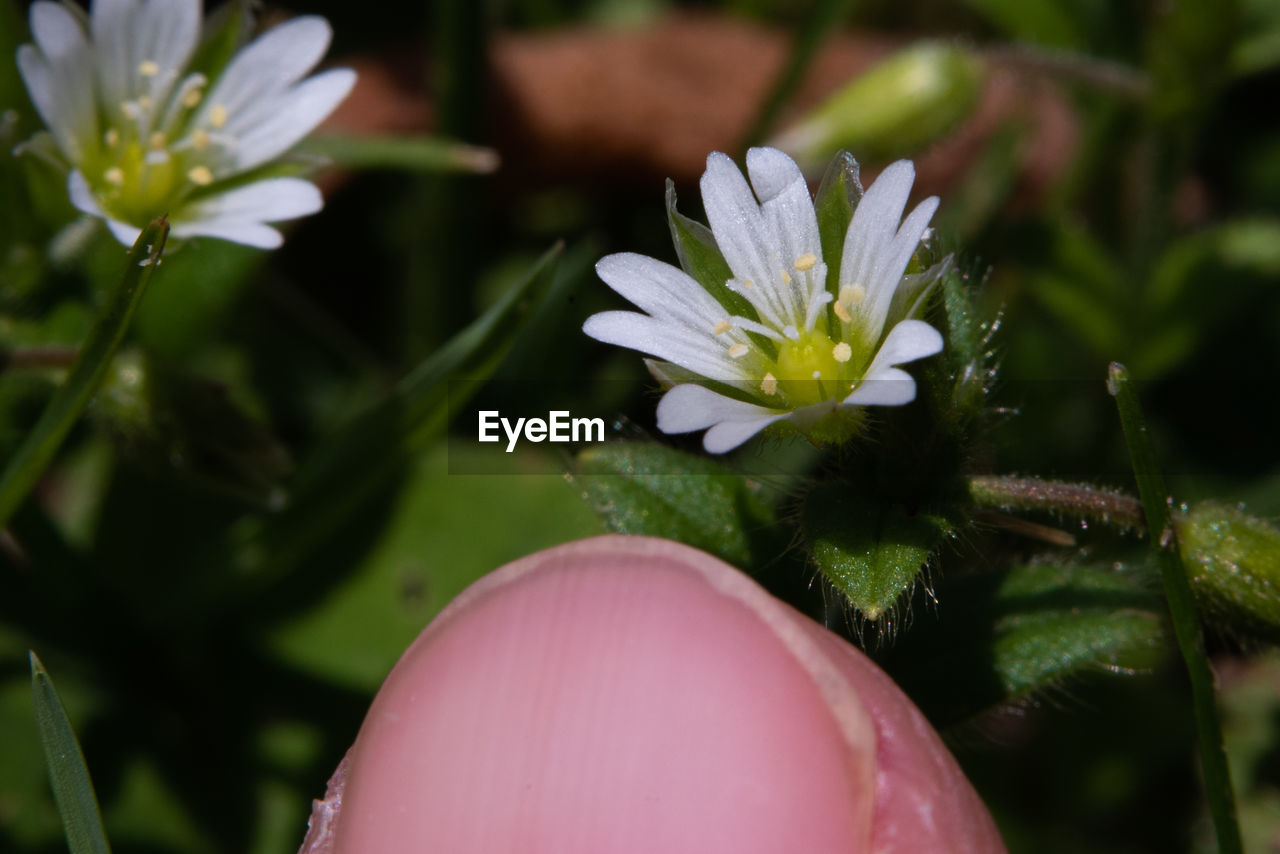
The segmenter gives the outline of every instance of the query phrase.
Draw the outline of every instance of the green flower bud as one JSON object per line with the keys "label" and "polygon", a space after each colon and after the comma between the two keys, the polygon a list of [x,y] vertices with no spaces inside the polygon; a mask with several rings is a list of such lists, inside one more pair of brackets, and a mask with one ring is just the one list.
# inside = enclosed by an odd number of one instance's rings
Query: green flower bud
{"label": "green flower bud", "polygon": [[1237,508],[1212,502],[1204,502],[1174,520],[1183,561],[1198,601],[1211,618],[1230,627],[1280,641],[1280,529]]}
{"label": "green flower bud", "polygon": [[785,131],[770,143],[792,155],[806,171],[825,163],[837,149],[848,149],[867,159],[887,159],[917,150],[944,134],[969,115],[979,97],[984,67],[975,55],[954,45],[923,41],[897,53],[850,82],[798,124]]}

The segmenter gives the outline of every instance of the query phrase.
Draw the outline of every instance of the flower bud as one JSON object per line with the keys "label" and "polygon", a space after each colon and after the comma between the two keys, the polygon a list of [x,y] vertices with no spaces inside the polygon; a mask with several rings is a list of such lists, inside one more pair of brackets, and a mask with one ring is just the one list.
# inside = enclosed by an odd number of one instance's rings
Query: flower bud
{"label": "flower bud", "polygon": [[980,93],[984,67],[974,55],[954,45],[935,42],[922,42],[900,51],[858,77],[769,144],[788,152],[807,171],[820,167],[840,148],[855,152],[860,159],[888,159],[915,151],[947,132],[970,113]]}
{"label": "flower bud", "polygon": [[1280,529],[1237,508],[1206,500],[1175,519],[1175,526],[1183,562],[1197,600],[1210,616],[1227,625],[1275,640],[1280,640]]}
{"label": "flower bud", "polygon": [[887,676],[853,646],[775,599],[741,573],[716,558],[672,541],[610,535],[558,547],[518,560],[473,585],[427,627],[389,674],[323,801],[317,801],[302,854],[359,854],[396,851],[663,852],[996,852],[1004,850],[990,816],[929,723]]}

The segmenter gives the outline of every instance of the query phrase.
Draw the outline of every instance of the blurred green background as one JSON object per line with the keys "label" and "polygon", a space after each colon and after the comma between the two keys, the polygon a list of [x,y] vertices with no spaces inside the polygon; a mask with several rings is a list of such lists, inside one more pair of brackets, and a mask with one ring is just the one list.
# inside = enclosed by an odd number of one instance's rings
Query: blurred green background
{"label": "blurred green background", "polygon": [[[1212,497],[1280,516],[1280,112],[1280,3],[1268,0],[1113,3],[1100,0],[693,2],[610,0],[358,4],[318,0],[265,8],[264,15],[323,13],[336,31],[329,61],[356,66],[363,80],[329,131],[362,138],[423,134],[495,149],[502,165],[489,175],[416,168],[376,157],[322,171],[327,209],[289,229],[285,247],[271,254],[209,240],[187,244],[165,257],[108,381],[47,475],[0,538],[0,852],[65,851],[32,718],[26,650],[36,649],[56,680],[91,767],[114,848],[120,852],[291,852],[384,674],[431,616],[474,578],[518,556],[617,525],[568,459],[536,451],[479,456],[467,423],[449,423],[465,379],[500,378],[502,409],[545,412],[548,383],[573,414],[605,417],[616,439],[653,438],[653,384],[636,354],[598,345],[578,331],[590,312],[623,306],[591,272],[599,255],[624,249],[675,261],[664,219],[662,178],[672,177],[684,213],[699,217],[697,179],[707,150],[741,151],[799,123],[826,97],[896,51],[929,42],[963,57],[937,88],[921,87],[910,61],[855,99],[821,145],[849,147],[869,174],[899,155],[917,159],[919,192],[943,196],[935,224],[991,331],[995,415],[972,448],[972,470],[1037,474],[1131,488],[1128,462],[1104,379],[1109,361],[1123,360],[1138,378],[1153,437],[1179,501]],[[920,670],[894,670],[946,734],[1016,852],[1168,852],[1212,849],[1195,768],[1189,703],[1179,670],[1158,650],[1133,668],[1074,673],[1050,687],[949,712]],[[27,35],[24,3],[2,0],[0,21],[0,457],[8,458],[34,423],[120,266],[121,248],[101,233],[77,231],[58,174],[10,150],[39,127],[9,58]],[[1212,634],[1248,850],[1280,852],[1280,657],[1227,627]],[[966,566],[1033,560],[1044,545],[972,538],[955,549]],[[1073,561],[1128,559],[1136,543],[1079,529]],[[914,623],[966,629],[966,614],[943,601],[913,605]],[[771,586],[805,600],[813,572],[794,560]],[[497,323],[440,352],[451,339],[491,308]],[[915,655],[904,642],[872,651],[891,666]],[[663,440],[694,451],[697,437]]]}

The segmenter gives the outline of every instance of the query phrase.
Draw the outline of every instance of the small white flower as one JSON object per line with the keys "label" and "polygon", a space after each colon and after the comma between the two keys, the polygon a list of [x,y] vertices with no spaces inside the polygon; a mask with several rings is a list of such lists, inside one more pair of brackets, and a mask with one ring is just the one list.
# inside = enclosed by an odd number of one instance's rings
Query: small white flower
{"label": "small white flower", "polygon": [[319,124],[351,90],[356,75],[348,69],[334,69],[303,79],[327,51],[332,32],[326,20],[313,16],[295,18],[265,33],[237,53],[223,68],[190,68],[201,41],[201,0],[95,0],[87,20],[63,3],[36,0],[29,13],[35,43],[19,46],[16,60],[29,93],[69,168],[67,186],[72,203],[82,212],[104,220],[118,241],[131,246],[147,222],[166,213],[174,237],[210,236],[263,248],[276,248],[283,239],[269,224],[316,213],[322,206],[321,194],[312,183],[295,177],[268,177],[265,169]]}
{"label": "small white flower", "polygon": [[921,308],[927,288],[941,275],[943,264],[910,276],[905,274],[939,201],[931,196],[902,218],[914,177],[913,164],[902,160],[887,167],[857,204],[840,246],[829,247],[829,258],[839,257],[838,279],[828,275],[815,207],[800,169],[786,154],[772,148],[753,148],[746,155],[751,187],[728,155],[711,153],[700,185],[713,238],[732,275],[724,285],[740,298],[737,313],[680,268],[629,252],[607,256],[596,265],[601,280],[648,314],[625,311],[602,312],[587,319],[583,331],[598,340],[638,350],[664,360],[649,366],[670,388],[658,405],[658,427],[669,434],[705,430],[704,447],[713,454],[731,450],[770,425],[785,421],[819,441],[846,438],[863,406],[908,404],[917,394],[914,379],[896,366],[938,353],[944,345],[939,331],[914,316]]}

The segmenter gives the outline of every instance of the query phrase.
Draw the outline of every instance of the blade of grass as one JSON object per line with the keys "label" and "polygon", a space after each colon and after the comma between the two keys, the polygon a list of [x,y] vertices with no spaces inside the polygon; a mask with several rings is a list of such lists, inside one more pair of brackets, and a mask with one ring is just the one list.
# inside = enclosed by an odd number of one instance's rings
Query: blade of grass
{"label": "blade of grass", "polygon": [[0,479],[0,528],[4,527],[43,473],[97,389],[105,374],[112,358],[125,336],[161,256],[170,226],[162,217],[144,229],[128,253],[125,268],[83,345],[66,381],[56,392],[29,435],[9,461]]}
{"label": "blade of grass", "polygon": [[842,21],[853,4],[851,0],[817,0],[798,32],[787,60],[742,142],[743,149],[759,143],[771,129],[787,100],[799,85],[821,45],[835,25]]}
{"label": "blade of grass", "polygon": [[299,152],[327,157],[340,166],[354,168],[379,169],[396,169],[419,172],[456,172],[489,173],[496,170],[500,162],[498,153],[492,149],[434,137],[420,136],[394,137],[362,137],[330,134],[311,137],[298,147]]}
{"label": "blade of grass", "polygon": [[35,652],[29,652],[35,717],[49,771],[51,784],[62,820],[71,854],[109,854],[110,850],[102,823],[99,807],[82,751],[51,679]]}
{"label": "blade of grass", "polygon": [[1109,367],[1107,388],[1115,398],[1144,510],[1152,548],[1159,565],[1175,635],[1190,678],[1203,775],[1220,854],[1239,854],[1243,851],[1212,674],[1204,647],[1203,636],[1191,589],[1172,532],[1168,495],[1147,431],[1142,411],[1125,366],[1114,362]]}

